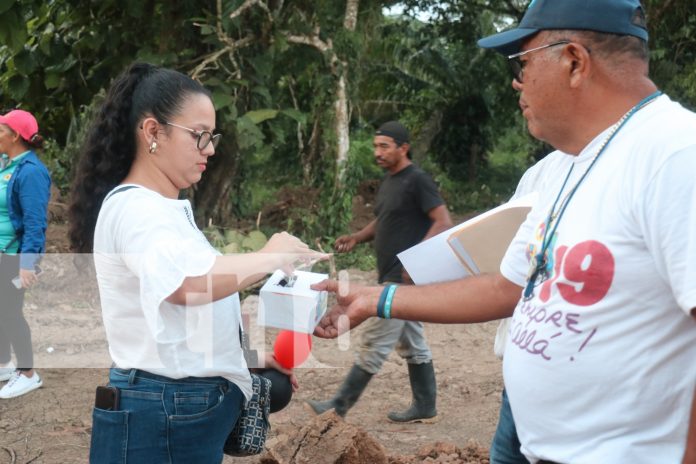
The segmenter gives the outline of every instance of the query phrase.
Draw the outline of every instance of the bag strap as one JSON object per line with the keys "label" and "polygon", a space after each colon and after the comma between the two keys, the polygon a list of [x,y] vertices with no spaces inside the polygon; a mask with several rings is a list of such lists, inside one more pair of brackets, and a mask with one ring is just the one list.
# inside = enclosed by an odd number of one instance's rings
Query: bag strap
{"label": "bag strap", "polygon": [[103,202],[105,202],[110,198],[116,194],[122,192],[135,188],[139,188],[139,186],[133,185],[127,185],[117,188],[112,191],[104,198]]}
{"label": "bag strap", "polygon": [[258,351],[250,349],[250,339],[247,333],[243,329],[243,327],[246,327],[248,320],[248,314],[242,314],[242,320],[239,326],[239,331],[240,343],[247,366],[250,369],[258,367]]}

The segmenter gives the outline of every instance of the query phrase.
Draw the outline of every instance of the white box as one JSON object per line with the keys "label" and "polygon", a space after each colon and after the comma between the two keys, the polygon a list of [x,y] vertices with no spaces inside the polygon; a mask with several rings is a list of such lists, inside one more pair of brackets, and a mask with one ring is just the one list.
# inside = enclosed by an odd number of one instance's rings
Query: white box
{"label": "white box", "polygon": [[257,325],[290,330],[303,333],[313,333],[314,329],[327,310],[327,292],[311,290],[310,285],[320,282],[329,276],[323,274],[299,271],[295,271],[296,280],[291,287],[281,285],[281,281],[286,280],[285,275],[281,270],[276,270],[260,290]]}

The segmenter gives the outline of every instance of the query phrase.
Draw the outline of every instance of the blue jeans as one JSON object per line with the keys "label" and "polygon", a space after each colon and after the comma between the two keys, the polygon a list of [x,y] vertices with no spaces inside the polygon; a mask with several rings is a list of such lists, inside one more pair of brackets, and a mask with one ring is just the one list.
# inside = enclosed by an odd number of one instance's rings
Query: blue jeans
{"label": "blue jeans", "polygon": [[109,385],[120,389],[120,404],[118,410],[110,411],[94,408],[90,455],[90,464],[131,464],[220,463],[223,458],[223,445],[236,422],[244,402],[243,394],[236,385],[221,377],[172,379],[143,371],[111,368]]}
{"label": "blue jeans", "polygon": [[490,449],[490,464],[530,464],[520,450],[520,445],[507,394],[503,389],[499,420],[495,434]]}

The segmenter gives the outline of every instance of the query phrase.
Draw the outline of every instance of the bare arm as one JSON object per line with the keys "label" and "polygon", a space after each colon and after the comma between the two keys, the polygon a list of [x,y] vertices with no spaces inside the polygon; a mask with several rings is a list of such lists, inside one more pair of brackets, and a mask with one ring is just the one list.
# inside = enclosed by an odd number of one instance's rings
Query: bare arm
{"label": "bare arm", "polygon": [[377,220],[375,219],[359,231],[355,233],[338,237],[334,245],[335,249],[340,252],[350,252],[357,244],[370,241],[374,238],[376,229]]}
{"label": "bare arm", "polygon": [[[473,323],[505,318],[512,314],[521,294],[522,288],[512,283],[499,274],[486,274],[466,278],[455,281],[424,286],[401,286],[396,290],[391,309],[392,318],[437,323]],[[326,290],[337,294],[337,302],[325,316],[315,330],[315,335],[325,338],[333,338],[363,322],[367,318],[376,316],[376,309],[383,287],[355,287],[347,291],[343,282],[325,281],[312,287],[318,290]]]}
{"label": "bare arm", "polygon": [[443,204],[432,209],[427,213],[432,222],[432,224],[423,239],[424,241],[446,230],[450,229],[453,225],[447,206]]}
{"label": "bare arm", "polygon": [[204,275],[186,278],[180,287],[166,299],[170,303],[182,305],[201,305],[224,298],[249,286],[264,278],[267,274],[281,268],[289,268],[288,272],[292,270],[292,264],[297,261],[307,261],[323,259],[329,256],[314,251],[296,237],[284,232],[279,234],[274,234],[263,249],[258,252],[223,256],[218,256],[209,272]]}
{"label": "bare arm", "polygon": [[[422,240],[422,242],[452,227],[452,222],[446,206],[443,204],[432,209],[427,213],[432,222],[431,226]],[[407,284],[412,284],[413,281],[405,267],[402,267],[402,283]]]}
{"label": "bare arm", "polygon": [[[688,432],[687,437],[686,448],[682,463],[683,464],[696,464],[696,389],[695,389],[693,398]],[[691,312],[692,316],[696,319],[696,308],[693,308]]]}

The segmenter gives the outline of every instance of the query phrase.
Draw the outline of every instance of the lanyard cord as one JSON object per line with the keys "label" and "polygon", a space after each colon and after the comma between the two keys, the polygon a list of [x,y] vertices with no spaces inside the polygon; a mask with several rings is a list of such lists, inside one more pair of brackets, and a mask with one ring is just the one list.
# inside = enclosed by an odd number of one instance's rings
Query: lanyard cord
{"label": "lanyard cord", "polygon": [[545,223],[544,233],[540,252],[535,257],[535,265],[528,278],[527,284],[524,291],[524,299],[529,301],[533,296],[534,284],[540,275],[546,271],[547,264],[546,255],[547,250],[557,229],[561,219],[572,197],[606,148],[616,135],[636,112],[653,101],[663,93],[658,90],[640,101],[625,114],[613,127],[610,133],[597,151],[588,167],[568,194],[562,203],[557,213],[553,213],[573,170],[574,162],[570,169],[552,206]]}

